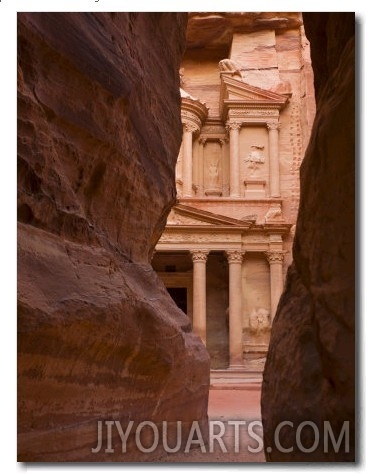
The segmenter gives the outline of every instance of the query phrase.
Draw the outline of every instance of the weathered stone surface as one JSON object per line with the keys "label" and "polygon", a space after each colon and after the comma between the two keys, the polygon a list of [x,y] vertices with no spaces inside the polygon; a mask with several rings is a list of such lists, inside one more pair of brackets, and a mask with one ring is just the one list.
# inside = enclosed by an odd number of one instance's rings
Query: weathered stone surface
{"label": "weathered stone surface", "polygon": [[[140,421],[183,421],[187,427],[193,419],[206,424],[209,377],[209,357],[198,337],[192,334],[189,320],[173,303],[149,264],[153,249],[164,227],[167,214],[175,201],[174,169],[181,139],[179,80],[178,71],[184,46],[186,14],[68,14],[19,14],[18,69],[19,76],[18,239],[18,289],[19,297],[18,332],[18,453],[20,461],[123,461],[141,458],[141,453],[134,448],[134,441],[129,440],[127,453],[122,455],[120,440],[114,436],[115,453],[91,453],[97,442],[97,420],[119,420],[125,430],[129,420]],[[153,456],[145,454],[142,459],[150,460]]]}
{"label": "weathered stone surface", "polygon": [[206,48],[213,49],[229,47],[232,40],[233,33],[247,33],[261,30],[286,29],[298,28],[302,23],[301,13],[295,12],[284,12],[280,13],[266,12],[216,12],[204,13],[190,13],[187,31],[187,48]]}
{"label": "weathered stone surface", "polygon": [[[262,412],[265,446],[273,449],[265,454],[268,461],[353,461],[355,457],[355,186],[355,127],[354,14],[305,14],[304,18],[307,36],[311,43],[312,57],[318,100],[316,117],[310,142],[301,169],[301,200],[293,252],[294,264],[290,267],[285,288],[272,329],[270,347],[265,369],[262,393]],[[299,424],[305,421],[314,422],[319,430],[320,444],[308,454],[297,448],[296,437]],[[349,422],[349,451],[345,453],[345,440],[341,441],[340,450],[336,454],[330,441],[328,451],[324,453],[324,421],[330,423],[337,441],[345,420]],[[294,447],[291,453],[282,453],[276,448],[274,435],[276,428],[282,421],[291,421],[295,426],[284,426],[280,433],[280,445],[285,448]],[[306,426],[301,433],[301,443],[306,448],[311,448],[315,438],[314,433]]]}

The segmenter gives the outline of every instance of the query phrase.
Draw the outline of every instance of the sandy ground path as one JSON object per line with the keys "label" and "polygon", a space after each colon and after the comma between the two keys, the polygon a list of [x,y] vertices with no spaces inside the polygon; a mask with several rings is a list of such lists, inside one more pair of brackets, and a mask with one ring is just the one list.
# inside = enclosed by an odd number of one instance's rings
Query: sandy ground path
{"label": "sandy ground path", "polygon": [[[210,422],[222,422],[216,424],[214,428],[215,434],[220,432],[222,426],[225,432],[221,438],[222,444],[216,440],[213,441],[213,448],[206,446],[206,454],[199,448],[193,449],[188,453],[182,453],[170,454],[159,459],[159,462],[188,463],[228,463],[239,462],[244,463],[261,462],[265,462],[263,449],[259,450],[260,443],[256,436],[262,437],[262,428],[254,424],[248,433],[250,423],[256,421],[260,422],[261,418],[260,409],[260,390],[234,390],[230,389],[220,390],[216,389],[210,391],[208,413]],[[234,424],[227,422],[238,422],[237,428]],[[248,451],[249,445],[253,452]],[[245,422],[245,424],[240,424],[239,422]],[[227,452],[223,452],[226,448]]]}

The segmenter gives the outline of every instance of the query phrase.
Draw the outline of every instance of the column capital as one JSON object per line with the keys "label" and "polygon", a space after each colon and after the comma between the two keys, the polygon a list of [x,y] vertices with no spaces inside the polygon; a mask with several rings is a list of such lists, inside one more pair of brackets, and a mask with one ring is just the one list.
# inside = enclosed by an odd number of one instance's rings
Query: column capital
{"label": "column capital", "polygon": [[228,263],[242,263],[243,258],[246,252],[241,250],[226,250],[225,252],[227,257]]}
{"label": "column capital", "polygon": [[269,263],[269,264],[278,263],[282,264],[284,259],[284,256],[285,252],[283,251],[266,251],[265,254]]}
{"label": "column capital", "polygon": [[242,125],[242,122],[230,120],[227,120],[226,124],[226,128],[228,131],[235,130],[239,131]]}
{"label": "column capital", "polygon": [[194,133],[198,131],[199,131],[199,129],[198,125],[192,123],[184,122],[183,121],[184,131],[185,132],[187,132]]}
{"label": "column capital", "polygon": [[207,141],[207,137],[200,137],[199,140],[199,144],[200,144],[204,147]]}
{"label": "column capital", "polygon": [[222,138],[221,139],[220,137],[219,142],[222,148],[224,146],[227,141],[228,143],[228,138],[226,137]]}
{"label": "column capital", "polygon": [[267,122],[267,124],[266,124],[269,131],[274,130],[279,131],[280,129],[280,123],[275,121],[271,122]]}
{"label": "column capital", "polygon": [[210,250],[202,250],[198,249],[200,250],[190,250],[190,253],[192,257],[192,261],[195,262],[206,262],[208,257],[209,251]]}

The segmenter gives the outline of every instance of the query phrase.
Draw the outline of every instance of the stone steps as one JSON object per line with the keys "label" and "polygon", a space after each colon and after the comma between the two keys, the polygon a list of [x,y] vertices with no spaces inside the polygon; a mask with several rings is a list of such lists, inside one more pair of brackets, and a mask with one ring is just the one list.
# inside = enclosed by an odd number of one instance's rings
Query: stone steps
{"label": "stone steps", "polygon": [[233,369],[211,370],[210,383],[210,389],[221,389],[219,390],[227,389],[260,390],[262,382],[262,371],[248,369],[244,369]]}

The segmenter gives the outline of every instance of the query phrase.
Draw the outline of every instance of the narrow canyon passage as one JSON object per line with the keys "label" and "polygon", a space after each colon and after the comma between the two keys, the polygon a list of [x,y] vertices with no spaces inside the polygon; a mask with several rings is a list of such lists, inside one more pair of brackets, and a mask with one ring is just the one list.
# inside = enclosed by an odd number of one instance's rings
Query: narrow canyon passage
{"label": "narrow canyon passage", "polygon": [[[201,13],[18,13],[18,282],[18,460],[22,462],[105,462],[148,461],[175,462],[353,461],[355,456],[355,24],[354,14],[245,12]],[[212,421],[229,425],[222,439],[231,452],[223,454],[218,440],[212,453],[169,454],[158,448],[149,454],[139,451],[134,435],[124,456],[122,431],[114,431],[112,448],[96,450],[99,424],[127,426],[130,419],[136,426],[148,420],[156,425],[182,423],[182,440],[189,440],[191,423],[198,423],[206,443]],[[337,439],[344,423],[348,422],[349,448],[325,451],[321,441],[313,452],[279,450],[274,435],[280,422],[292,422],[280,435],[282,446],[292,446],[298,427],[306,418],[320,427],[329,421]],[[247,447],[246,425],[239,424],[241,451],[235,454],[235,421],[262,421],[266,451],[250,452]],[[308,446],[313,442],[311,432],[303,431],[303,443]],[[106,431],[106,443],[113,432]]]}

